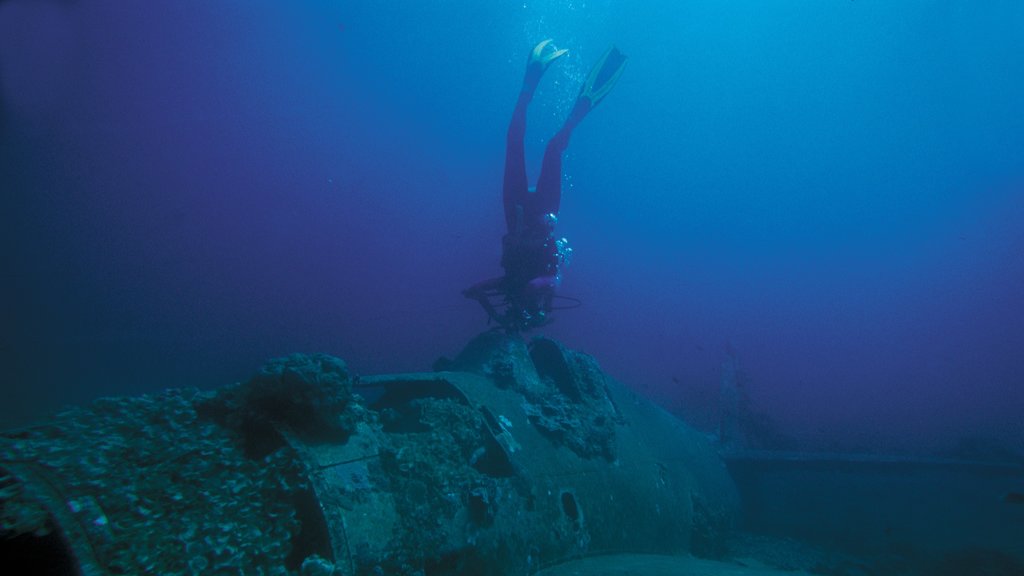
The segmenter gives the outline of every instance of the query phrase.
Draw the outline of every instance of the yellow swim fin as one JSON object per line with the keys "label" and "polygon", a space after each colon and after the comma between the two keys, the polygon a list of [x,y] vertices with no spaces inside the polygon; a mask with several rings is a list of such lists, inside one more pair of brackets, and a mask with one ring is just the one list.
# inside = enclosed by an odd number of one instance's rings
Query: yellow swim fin
{"label": "yellow swim fin", "polygon": [[567,49],[558,50],[553,45],[550,50],[544,51],[553,40],[549,39],[540,42],[533,48],[528,58],[526,73],[524,77],[524,90],[531,93],[535,90],[543,74],[553,61],[568,53]]}
{"label": "yellow swim fin", "polygon": [[554,60],[568,53],[568,49],[558,49],[554,48],[546,54],[544,52],[545,49],[554,39],[547,39],[538,43],[532,50],[529,59],[528,65],[538,66],[543,70],[547,68]]}
{"label": "yellow swim fin", "polygon": [[596,106],[611,90],[615,85],[623,72],[627,57],[623,54],[613,45],[604,54],[590,72],[580,91],[578,100],[585,98],[589,100],[590,108]]}

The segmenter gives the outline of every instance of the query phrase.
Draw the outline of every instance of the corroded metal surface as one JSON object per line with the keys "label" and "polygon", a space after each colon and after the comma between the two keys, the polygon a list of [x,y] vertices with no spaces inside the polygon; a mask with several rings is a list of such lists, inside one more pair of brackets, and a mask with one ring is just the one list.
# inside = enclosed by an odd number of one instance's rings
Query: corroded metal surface
{"label": "corroded metal surface", "polygon": [[51,532],[61,537],[47,545],[65,548],[84,574],[212,573],[372,575],[528,574],[568,559],[617,551],[716,554],[737,509],[735,490],[720,460],[702,436],[605,375],[592,358],[542,338],[530,344],[490,332],[473,340],[456,359],[439,361],[437,372],[352,378],[341,360],[323,355],[295,355],[271,361],[251,381],[209,393],[181,390],[137,398],[104,400],[64,413],[48,423],[7,434],[0,448],[0,539],[43,538]]}

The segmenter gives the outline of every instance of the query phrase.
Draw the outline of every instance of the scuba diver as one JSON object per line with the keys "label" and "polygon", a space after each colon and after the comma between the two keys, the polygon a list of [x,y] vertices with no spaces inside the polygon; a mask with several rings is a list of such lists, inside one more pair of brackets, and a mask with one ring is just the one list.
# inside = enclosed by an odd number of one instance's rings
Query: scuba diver
{"label": "scuba diver", "polygon": [[555,48],[549,39],[537,44],[530,53],[522,88],[515,106],[507,134],[503,190],[503,200],[507,231],[504,237],[501,264],[505,272],[503,276],[482,281],[465,290],[464,296],[478,301],[491,319],[511,334],[542,326],[549,322],[556,290],[560,284],[562,271],[569,261],[572,253],[565,238],[555,238],[554,231],[560,205],[562,177],[562,155],[568,145],[572,131],[595,106],[607,96],[622,74],[626,58],[615,46],[609,48],[590,72],[563,127],[548,141],[535,190],[528,186],[524,147],[527,109],[542,76],[552,62],[566,54],[568,50]]}

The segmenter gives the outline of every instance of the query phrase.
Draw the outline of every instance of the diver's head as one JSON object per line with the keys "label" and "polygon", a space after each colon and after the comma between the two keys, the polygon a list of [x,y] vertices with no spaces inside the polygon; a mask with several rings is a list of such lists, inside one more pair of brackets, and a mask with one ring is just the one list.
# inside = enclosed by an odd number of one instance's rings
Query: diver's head
{"label": "diver's head", "polygon": [[537,309],[532,309],[516,307],[510,307],[498,321],[508,332],[513,333],[523,332],[538,328],[550,323],[551,319],[549,312],[543,308]]}

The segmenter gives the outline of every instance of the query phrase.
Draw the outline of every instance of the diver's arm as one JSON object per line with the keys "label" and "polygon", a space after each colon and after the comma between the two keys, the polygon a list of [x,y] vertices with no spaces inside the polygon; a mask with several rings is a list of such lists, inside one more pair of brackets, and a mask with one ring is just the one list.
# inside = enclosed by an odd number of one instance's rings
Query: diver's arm
{"label": "diver's arm", "polygon": [[485,280],[477,283],[463,291],[463,295],[468,298],[478,301],[487,313],[490,319],[494,320],[500,323],[500,316],[491,301],[491,297],[499,294],[505,283],[505,276]]}

